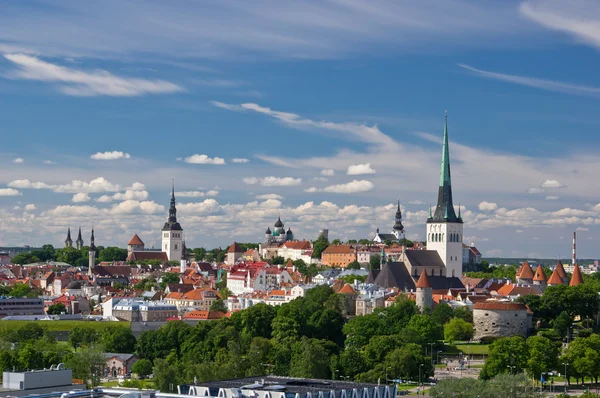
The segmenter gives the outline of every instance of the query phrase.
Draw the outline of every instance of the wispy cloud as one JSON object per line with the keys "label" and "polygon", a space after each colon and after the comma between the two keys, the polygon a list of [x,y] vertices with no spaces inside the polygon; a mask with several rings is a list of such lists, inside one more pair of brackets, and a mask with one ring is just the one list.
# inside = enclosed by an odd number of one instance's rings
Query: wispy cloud
{"label": "wispy cloud", "polygon": [[24,159],[20,157],[16,158],[13,161],[13,163],[23,163],[24,161]]}
{"label": "wispy cloud", "polygon": [[129,153],[125,153],[120,151],[108,151],[106,152],[99,152],[90,156],[91,159],[98,160],[109,160],[128,159],[131,157]]}
{"label": "wispy cloud", "polygon": [[291,186],[300,185],[302,181],[302,178],[285,177],[281,177],[267,176],[269,177],[260,178],[252,177],[244,178],[243,182],[248,185],[252,185],[259,184],[263,186]]}
{"label": "wispy cloud", "polygon": [[348,166],[347,173],[347,175],[358,175],[371,174],[375,174],[376,172],[377,171],[372,168],[370,163],[365,163],[367,164],[360,164],[352,165]]}
{"label": "wispy cloud", "polygon": [[250,162],[249,161],[249,159],[245,158],[233,158],[232,161],[232,163],[242,163],[242,164]]}
{"label": "wispy cloud", "polygon": [[211,100],[211,104],[219,108],[237,112],[250,111],[266,115],[290,127],[301,129],[313,129],[324,132],[335,133],[337,137],[344,139],[363,142],[374,145],[378,145],[396,147],[396,142],[380,131],[377,126],[368,126],[364,124],[359,124],[347,122],[343,122],[321,121],[304,118],[297,114],[288,112],[278,111],[253,103],[233,104],[229,104]]}
{"label": "wispy cloud", "polygon": [[161,94],[181,92],[183,88],[173,83],[162,80],[151,80],[136,78],[120,77],[103,70],[97,70],[89,72],[50,63],[30,55],[20,54],[4,54],[5,58],[17,66],[17,69],[8,74],[9,78],[32,80],[53,83],[57,84],[58,90],[64,94],[74,96],[121,96],[125,97],[140,96],[148,94]]}
{"label": "wispy cloud", "polygon": [[483,77],[520,85],[551,91],[577,95],[598,96],[600,95],[600,87],[587,86],[556,81],[531,77],[506,74],[478,69],[465,64],[458,64],[458,66]]}
{"label": "wispy cloud", "polygon": [[22,193],[15,189],[11,188],[0,188],[0,196],[18,196],[22,195]]}
{"label": "wispy cloud", "polygon": [[546,28],[568,34],[574,37],[577,41],[586,43],[596,48],[600,48],[600,3],[593,1],[572,0],[568,1],[547,0],[541,1],[526,1],[520,4],[519,10],[522,15]]}

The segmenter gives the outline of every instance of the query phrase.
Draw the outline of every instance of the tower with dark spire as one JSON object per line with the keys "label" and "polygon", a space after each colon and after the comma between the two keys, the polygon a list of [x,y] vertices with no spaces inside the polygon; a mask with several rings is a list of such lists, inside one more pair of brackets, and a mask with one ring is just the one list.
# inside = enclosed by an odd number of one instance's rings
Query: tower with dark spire
{"label": "tower with dark spire", "polygon": [[73,242],[71,238],[70,226],[68,229],[67,236],[65,242],[65,247],[72,247],[73,243]]}
{"label": "tower with dark spire", "polygon": [[404,233],[404,227],[402,223],[402,214],[400,206],[400,201],[398,201],[397,210],[395,216],[395,224],[394,222],[392,233],[397,237],[395,238],[399,240],[403,237]]}
{"label": "tower with dark spire", "polygon": [[462,252],[463,222],[459,211],[459,215],[457,216],[453,203],[451,180],[449,148],[447,113],[445,119],[441,165],[437,204],[434,212],[430,216],[427,221],[427,250],[436,250],[446,267],[446,276],[450,277],[454,276],[460,278],[462,275]]}
{"label": "tower with dark spire", "polygon": [[95,265],[96,251],[94,232],[94,230],[92,226],[91,233],[90,242],[88,254],[89,254],[88,274],[91,278],[93,275],[93,270]]}
{"label": "tower with dark spire", "polygon": [[78,250],[82,250],[81,249],[83,246],[84,242],[82,238],[81,229],[81,227],[79,227],[77,240],[76,241],[76,246]]}
{"label": "tower with dark spire", "polygon": [[183,230],[177,219],[176,212],[177,214],[174,187],[174,182],[173,182],[168,218],[162,230],[162,249],[167,255],[169,261],[180,261],[183,257]]}

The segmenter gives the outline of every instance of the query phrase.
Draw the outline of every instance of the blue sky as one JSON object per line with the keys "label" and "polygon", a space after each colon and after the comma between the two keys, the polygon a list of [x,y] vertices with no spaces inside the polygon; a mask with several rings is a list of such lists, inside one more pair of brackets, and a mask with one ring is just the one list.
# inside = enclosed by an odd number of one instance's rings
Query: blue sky
{"label": "blue sky", "polygon": [[444,111],[448,110],[455,203],[462,205],[467,243],[474,242],[485,255],[569,257],[571,231],[579,230],[579,255],[596,258],[600,213],[596,171],[600,168],[597,108],[599,96],[600,5],[594,2],[528,1],[471,2],[462,0],[405,2],[344,0],[283,2],[259,0],[251,2],[239,1],[103,2],[101,6],[78,2],[4,1],[0,17],[0,125],[3,132],[0,183],[0,245],[62,244],[67,226],[96,227],[98,243],[124,246],[135,232],[150,246],[157,245],[166,214],[171,180],[175,178],[180,217],[189,247],[226,245],[234,241],[259,241],[279,213],[299,238],[314,239],[320,228],[329,228],[332,235],[343,239],[369,237],[377,227],[387,231],[393,223],[393,202],[402,200],[409,239],[423,239],[428,206],[436,201]]}

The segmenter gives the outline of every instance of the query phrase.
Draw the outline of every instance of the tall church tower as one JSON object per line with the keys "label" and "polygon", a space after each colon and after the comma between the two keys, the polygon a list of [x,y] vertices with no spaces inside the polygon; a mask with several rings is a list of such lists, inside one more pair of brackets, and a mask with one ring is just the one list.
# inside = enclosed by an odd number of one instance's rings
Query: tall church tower
{"label": "tall church tower", "polygon": [[402,223],[402,215],[400,206],[400,202],[398,199],[398,203],[397,210],[395,216],[395,222],[392,230],[392,234],[395,235],[396,239],[399,240],[404,236],[404,227]]}
{"label": "tall church tower", "polygon": [[168,221],[165,224],[162,230],[162,251],[166,253],[169,261],[178,261],[182,260],[183,246],[183,229],[177,221],[176,214],[176,205],[174,191],[174,184],[173,182],[172,193],[170,204]]}
{"label": "tall church tower", "polygon": [[78,250],[81,250],[83,246],[84,243],[82,238],[81,231],[81,227],[79,227],[78,236],[76,242],[76,246]]}
{"label": "tall church tower", "polygon": [[95,243],[94,230],[92,226],[90,241],[89,250],[88,254],[89,254],[88,274],[91,278],[93,275],[93,269],[95,265],[96,250]]}
{"label": "tall church tower", "polygon": [[72,247],[73,242],[71,238],[70,226],[68,229],[67,237],[65,241],[65,248]]}
{"label": "tall church tower", "polygon": [[460,207],[458,217],[454,209],[452,197],[451,180],[448,138],[447,115],[446,113],[444,130],[442,160],[441,164],[440,181],[437,205],[434,214],[429,217],[427,221],[427,250],[436,250],[446,267],[446,277],[462,277],[462,256],[463,222],[460,216]]}

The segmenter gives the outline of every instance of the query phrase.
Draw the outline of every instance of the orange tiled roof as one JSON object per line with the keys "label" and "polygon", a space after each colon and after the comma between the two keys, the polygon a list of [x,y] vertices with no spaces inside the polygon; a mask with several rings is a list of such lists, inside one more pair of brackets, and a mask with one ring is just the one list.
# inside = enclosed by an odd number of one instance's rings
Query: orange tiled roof
{"label": "orange tiled roof", "polygon": [[569,286],[576,286],[584,283],[583,280],[580,269],[578,265],[579,264],[574,264],[574,269],[571,280],[570,281]]}
{"label": "orange tiled roof", "polygon": [[558,276],[562,279],[564,280],[567,276],[566,272],[564,269],[562,262],[559,260],[555,268],[555,269],[558,273]]}
{"label": "orange tiled roof", "polygon": [[243,252],[241,246],[236,242],[234,242],[228,249],[227,253],[241,253]]}
{"label": "orange tiled roof", "polygon": [[350,284],[346,283],[338,293],[341,294],[355,294],[356,292]]}
{"label": "orange tiled roof", "polygon": [[533,280],[536,281],[546,281],[546,277],[543,271],[543,267],[540,265],[539,265],[536,270]]}
{"label": "orange tiled roof", "polygon": [[518,275],[519,280],[520,279],[533,279],[534,275],[533,271],[531,267],[528,262],[524,262],[522,266]]}
{"label": "orange tiled roof", "polygon": [[224,317],[225,315],[223,312],[217,311],[196,310],[185,314],[182,319],[188,319],[207,320],[220,319]]}
{"label": "orange tiled roof", "polygon": [[416,285],[417,288],[431,288],[431,286],[426,272],[425,269],[423,269],[419,278]]}
{"label": "orange tiled roof", "polygon": [[548,285],[552,286],[553,285],[560,285],[564,284],[563,279],[560,277],[558,269],[558,265],[554,270],[549,279],[548,280]]}
{"label": "orange tiled roof", "polygon": [[487,301],[485,302],[479,302],[474,305],[474,309],[491,310],[527,310],[526,305],[521,303],[507,302]]}
{"label": "orange tiled roof", "polygon": [[144,245],[144,243],[136,233],[130,240],[128,243],[128,245]]}

